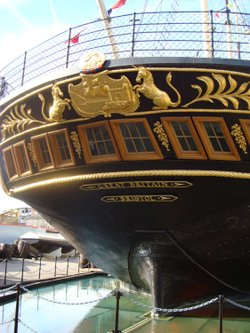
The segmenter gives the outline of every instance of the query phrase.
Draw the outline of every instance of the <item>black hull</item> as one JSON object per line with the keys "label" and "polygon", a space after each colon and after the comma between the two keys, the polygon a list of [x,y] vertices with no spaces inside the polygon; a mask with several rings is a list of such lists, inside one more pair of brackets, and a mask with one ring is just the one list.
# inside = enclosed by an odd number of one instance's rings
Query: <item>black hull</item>
{"label": "black hull", "polygon": [[[201,177],[153,176],[151,177],[142,177],[141,181],[184,181],[192,183],[193,187],[175,190],[150,189],[147,194],[171,195],[179,198],[175,202],[165,203],[151,203],[145,204],[131,203],[128,211],[128,206],[123,203],[116,203],[108,211],[106,203],[99,200],[103,195],[117,195],[120,190],[108,190],[100,191],[98,195],[78,190],[84,182],[77,182],[48,186],[49,198],[42,189],[29,192],[27,196],[19,197],[38,210],[51,223],[59,230],[98,267],[126,282],[149,291],[155,290],[155,304],[159,307],[189,303],[222,293],[226,294],[239,293],[249,293],[248,275],[250,271],[248,263],[249,259],[249,181],[222,177]],[[121,192],[125,194],[139,194],[145,191],[133,189]],[[114,178],[114,182],[124,181],[124,179]],[[66,193],[66,196],[58,196],[58,193]]]}
{"label": "black hull", "polygon": [[[71,111],[64,110],[64,118],[56,121],[42,119],[41,102],[37,93],[23,94],[22,98],[38,117],[39,124],[14,134],[2,127],[2,175],[6,192],[32,206],[78,250],[85,253],[87,258],[97,267],[129,284],[152,293],[153,305],[162,308],[196,303],[219,294],[230,295],[234,293],[249,295],[250,252],[249,248],[250,228],[250,162],[248,154],[249,144],[243,135],[233,136],[233,126],[238,125],[240,120],[250,121],[250,98],[239,99],[238,104],[228,101],[226,109],[224,99],[217,94],[222,89],[243,91],[248,85],[250,78],[249,62],[231,61],[218,61],[187,59],[181,63],[176,59],[147,59],[113,61],[105,66],[110,76],[104,72],[81,77],[76,74],[63,79],[60,86],[65,96],[71,97]],[[30,173],[10,177],[11,164],[8,171],[8,147],[15,149],[15,144],[25,141],[35,148],[36,141],[45,133],[50,140],[53,133],[61,129],[71,132],[72,165],[58,165],[57,155],[53,156],[55,162],[52,168],[42,168],[38,152],[30,151]],[[194,152],[190,157],[179,151],[168,127],[159,134],[155,125],[169,118],[189,120],[191,124],[204,119],[225,122],[230,151],[223,151],[220,155],[212,154],[197,126],[195,139],[200,142],[200,154]],[[72,138],[82,126],[103,123],[108,126],[118,148],[111,160],[101,160],[86,153],[86,138],[81,141],[81,150]],[[155,154],[138,154],[134,159],[124,152],[124,147],[120,147],[121,140],[117,139],[116,124],[128,119],[132,122],[143,120],[151,131],[152,146],[156,144]],[[179,91],[178,107],[174,107],[174,103],[161,107],[157,106],[158,101],[142,91],[136,98],[137,74],[143,64],[152,75],[159,89],[166,90],[166,77],[170,71],[175,79],[172,83]],[[124,90],[130,87],[131,104],[126,100],[121,103],[119,111],[114,100],[101,109],[102,98],[106,93],[96,83],[99,79],[106,83],[101,86],[116,85],[114,90]],[[203,80],[198,91],[216,91],[214,101],[199,100],[193,84]],[[91,103],[99,96],[97,111],[91,104],[87,110],[82,110],[86,84],[89,90],[93,89]],[[47,99],[47,104],[52,103],[51,92],[52,83],[48,86],[42,85],[37,88]],[[170,91],[170,100],[176,102],[178,94],[174,91]],[[11,104],[6,103],[3,118],[11,111]],[[125,108],[134,106],[130,114]],[[151,85],[151,91],[156,90],[156,84]],[[81,87],[78,92],[74,95],[77,86]],[[92,117],[89,110],[97,113]],[[76,100],[81,95],[80,102]]]}

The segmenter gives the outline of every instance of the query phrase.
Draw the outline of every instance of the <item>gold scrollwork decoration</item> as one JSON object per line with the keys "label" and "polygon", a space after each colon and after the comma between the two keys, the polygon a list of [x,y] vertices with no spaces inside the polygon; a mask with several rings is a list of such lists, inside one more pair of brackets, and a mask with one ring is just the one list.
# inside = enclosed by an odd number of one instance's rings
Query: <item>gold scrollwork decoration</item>
{"label": "gold scrollwork decoration", "polygon": [[196,98],[184,105],[184,107],[188,107],[190,105],[198,102],[205,101],[213,103],[215,99],[222,103],[225,107],[229,107],[229,102],[231,102],[234,108],[237,110],[239,109],[239,100],[244,101],[247,105],[248,110],[250,110],[250,89],[248,88],[250,81],[243,83],[239,85],[237,81],[229,74],[226,78],[224,75],[212,73],[213,78],[206,76],[201,76],[196,78],[205,83],[207,87],[205,91],[203,91],[202,87],[198,85],[192,85],[192,87],[198,91],[198,95]]}
{"label": "gold scrollwork decoration", "polygon": [[26,104],[21,104],[23,105],[16,105],[13,110],[12,108],[10,111],[5,117],[2,121],[1,128],[2,141],[6,139],[7,135],[11,136],[21,132],[30,127],[30,125],[36,123],[40,124],[44,124],[44,122],[36,119],[31,115],[32,111],[31,109],[25,110],[26,106]]}
{"label": "gold scrollwork decoration", "polygon": [[71,140],[72,140],[75,151],[77,154],[79,158],[80,160],[81,158],[82,151],[80,142],[79,137],[79,135],[75,132],[77,131],[72,131],[70,135]]}
{"label": "gold scrollwork decoration", "polygon": [[235,138],[236,143],[237,143],[244,153],[244,154],[248,154],[247,149],[247,142],[243,133],[240,125],[236,124],[234,124],[231,128],[231,133]]}
{"label": "gold scrollwork decoration", "polygon": [[153,131],[157,134],[159,139],[164,147],[166,147],[166,150],[169,151],[170,151],[169,144],[169,140],[167,135],[163,128],[163,125],[158,121],[154,123],[154,127]]}

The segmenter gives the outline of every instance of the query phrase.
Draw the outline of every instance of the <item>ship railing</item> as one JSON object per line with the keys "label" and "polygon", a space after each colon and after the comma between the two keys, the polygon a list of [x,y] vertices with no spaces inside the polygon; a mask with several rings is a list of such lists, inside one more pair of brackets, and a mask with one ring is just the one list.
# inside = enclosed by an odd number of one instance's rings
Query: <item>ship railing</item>
{"label": "ship railing", "polygon": [[0,72],[0,99],[12,91],[41,76],[70,67],[81,67],[79,61],[84,53],[91,51],[99,51],[104,53],[107,59],[147,57],[171,57],[216,58],[250,60],[250,14],[245,13],[227,12],[174,11],[176,12],[160,12],[134,13],[110,18],[108,30],[104,28],[104,20],[99,19],[85,24],[76,26],[53,37],[21,55],[3,68]]}

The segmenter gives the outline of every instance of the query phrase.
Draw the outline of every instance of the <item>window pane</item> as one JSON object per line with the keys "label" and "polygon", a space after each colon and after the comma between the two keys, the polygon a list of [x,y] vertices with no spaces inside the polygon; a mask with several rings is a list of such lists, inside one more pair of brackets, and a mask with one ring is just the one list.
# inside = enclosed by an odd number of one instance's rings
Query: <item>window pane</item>
{"label": "window pane", "polygon": [[183,151],[197,152],[198,150],[189,127],[188,123],[183,121],[179,122],[175,121],[172,121],[171,123],[175,132],[176,136],[179,141],[181,147]]}
{"label": "window pane", "polygon": [[204,122],[204,125],[212,145],[214,151],[219,152],[230,152],[230,149],[227,143],[222,130],[221,126],[219,122]]}
{"label": "window pane", "polygon": [[86,132],[88,141],[89,149],[91,153],[92,156],[104,155],[108,155],[116,153],[115,152],[109,133],[106,127],[107,126],[101,126],[97,127],[98,126],[91,128],[86,128]]}
{"label": "window pane", "polygon": [[184,151],[188,151],[189,149],[186,139],[182,137],[177,138],[179,139],[179,144],[180,142],[181,147]]}
{"label": "window pane", "polygon": [[127,152],[131,153],[140,152],[154,152],[155,150],[144,126],[143,122],[135,122],[131,123],[123,123],[119,124],[120,129],[126,146]]}
{"label": "window pane", "polygon": [[178,136],[182,135],[182,133],[179,123],[176,121],[172,121],[171,123],[176,134]]}
{"label": "window pane", "polygon": [[5,159],[6,163],[6,167],[8,171],[9,177],[11,178],[16,175],[17,175],[17,172],[14,160],[13,155],[11,150],[7,150],[9,151],[5,151],[4,154]]}
{"label": "window pane", "polygon": [[62,161],[66,161],[71,160],[71,158],[67,142],[66,138],[65,133],[60,133],[56,135],[56,138],[59,151]]}
{"label": "window pane", "polygon": [[38,141],[38,143],[42,159],[44,165],[48,165],[52,164],[52,162],[49,151],[47,143],[45,138],[40,138]]}
{"label": "window pane", "polygon": [[193,138],[194,137],[188,137],[187,140],[187,142],[190,148],[190,151],[198,151],[198,149]]}
{"label": "window pane", "polygon": [[15,147],[16,155],[19,168],[21,173],[25,173],[25,172],[29,171],[29,166],[27,158],[25,151],[25,149],[23,145],[18,145],[20,146]]}

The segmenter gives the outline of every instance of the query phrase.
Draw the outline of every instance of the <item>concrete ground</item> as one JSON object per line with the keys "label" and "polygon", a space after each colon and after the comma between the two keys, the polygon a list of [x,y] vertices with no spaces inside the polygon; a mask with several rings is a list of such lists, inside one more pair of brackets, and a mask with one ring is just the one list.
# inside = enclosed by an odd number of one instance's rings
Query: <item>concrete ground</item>
{"label": "concrete ground", "polygon": [[10,286],[19,282],[23,283],[32,282],[57,278],[70,276],[74,276],[81,275],[85,273],[96,272],[103,272],[99,269],[90,267],[88,264],[83,267],[79,264],[79,256],[65,258],[64,257],[56,259],[43,258],[40,262],[40,259],[25,259],[17,258],[5,260],[0,263],[0,289]]}

